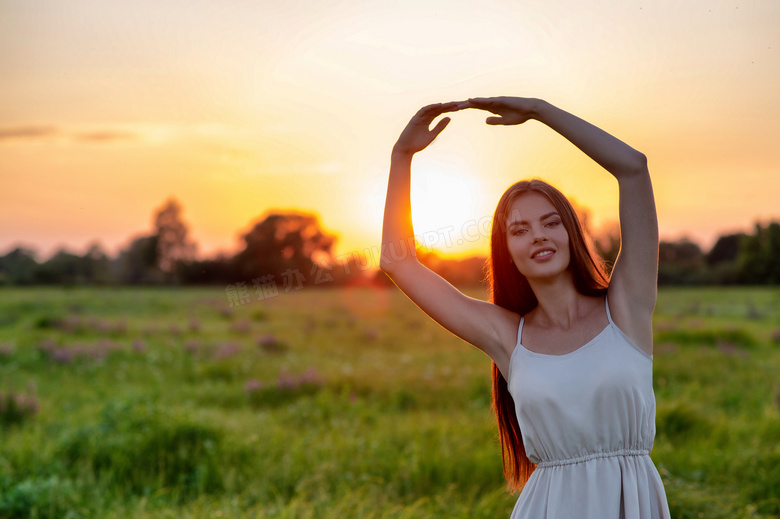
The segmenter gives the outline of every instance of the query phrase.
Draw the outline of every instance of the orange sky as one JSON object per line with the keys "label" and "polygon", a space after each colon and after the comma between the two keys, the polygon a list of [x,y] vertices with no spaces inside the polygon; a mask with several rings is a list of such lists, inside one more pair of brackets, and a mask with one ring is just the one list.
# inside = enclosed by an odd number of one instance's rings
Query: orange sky
{"label": "orange sky", "polygon": [[[662,237],[688,236],[708,247],[718,233],[749,229],[757,219],[780,218],[780,105],[779,2],[617,2],[403,1],[243,2],[144,0],[120,3],[78,0],[0,1],[0,255],[18,243],[36,249],[45,257],[61,245],[79,253],[97,239],[113,254],[133,236],[150,230],[153,211],[172,195],[179,200],[202,255],[236,248],[238,234],[271,208],[301,208],[319,213],[324,227],[339,234],[339,255],[379,244],[390,148],[408,119],[421,105],[476,96],[513,95],[542,97],[604,128],[648,155],[656,191]],[[486,241],[461,237],[464,229],[473,236],[476,222],[490,216],[502,191],[520,177],[541,176],[590,209],[597,225],[617,218],[617,183],[559,136],[536,122],[513,128],[487,127],[481,113],[459,112],[437,142],[415,159],[413,202],[416,232],[447,233],[453,245],[445,251],[456,255],[485,251]]]}

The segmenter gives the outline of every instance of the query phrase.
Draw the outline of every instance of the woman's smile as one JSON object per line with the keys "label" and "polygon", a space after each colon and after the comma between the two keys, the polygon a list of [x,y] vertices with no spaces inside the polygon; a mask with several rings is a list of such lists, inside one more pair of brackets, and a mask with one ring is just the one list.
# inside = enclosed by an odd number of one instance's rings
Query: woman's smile
{"label": "woman's smile", "polygon": [[550,248],[543,248],[533,253],[531,257],[535,260],[541,262],[549,260],[555,254],[555,250]]}

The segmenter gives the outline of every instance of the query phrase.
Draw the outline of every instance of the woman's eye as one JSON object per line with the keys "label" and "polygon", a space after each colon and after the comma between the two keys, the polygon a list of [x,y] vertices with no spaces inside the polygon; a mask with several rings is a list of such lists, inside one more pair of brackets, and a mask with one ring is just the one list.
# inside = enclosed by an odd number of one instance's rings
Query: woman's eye
{"label": "woman's eye", "polygon": [[545,225],[555,227],[559,225],[560,225],[561,222],[555,221],[551,221],[553,222],[549,222]]}

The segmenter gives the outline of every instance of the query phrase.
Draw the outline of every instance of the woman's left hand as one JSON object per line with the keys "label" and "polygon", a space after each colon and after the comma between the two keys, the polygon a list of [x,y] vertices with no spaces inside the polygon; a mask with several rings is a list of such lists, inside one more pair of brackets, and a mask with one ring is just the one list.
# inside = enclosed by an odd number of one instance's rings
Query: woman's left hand
{"label": "woman's left hand", "polygon": [[446,117],[439,121],[433,129],[429,128],[434,119],[444,113],[456,111],[465,108],[464,103],[454,102],[447,103],[439,103],[426,106],[421,109],[414,115],[400,135],[393,149],[393,153],[399,153],[411,155],[426,148],[444,129],[449,123],[451,119]]}

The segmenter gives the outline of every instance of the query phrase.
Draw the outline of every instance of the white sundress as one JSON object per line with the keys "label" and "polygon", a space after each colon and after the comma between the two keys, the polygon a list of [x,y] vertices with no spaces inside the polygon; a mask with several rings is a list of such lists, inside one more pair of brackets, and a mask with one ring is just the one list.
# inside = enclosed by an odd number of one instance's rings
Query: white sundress
{"label": "white sundress", "polygon": [[655,400],[652,384],[652,358],[635,345],[613,322],[605,299],[608,324],[597,336],[576,350],[565,355],[550,355],[529,351],[521,343],[524,318],[519,323],[517,344],[511,356],[508,374],[508,387],[513,398],[527,456],[537,467],[523,488],[510,519],[669,519],[670,515],[662,480],[649,455],[655,435]]}

